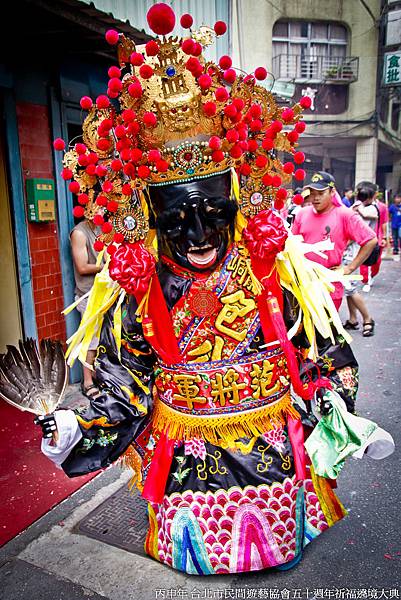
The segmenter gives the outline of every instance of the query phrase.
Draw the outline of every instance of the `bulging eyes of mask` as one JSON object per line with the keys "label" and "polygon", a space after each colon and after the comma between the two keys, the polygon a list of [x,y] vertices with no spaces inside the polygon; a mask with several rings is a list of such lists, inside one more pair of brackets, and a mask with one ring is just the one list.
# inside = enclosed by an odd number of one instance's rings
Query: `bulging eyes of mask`
{"label": "bulging eyes of mask", "polygon": [[233,237],[235,218],[237,210],[236,202],[231,199],[231,179],[230,174],[223,174],[201,180],[159,187],[154,187],[150,189],[151,200],[156,219],[156,227],[160,252],[174,260],[180,266],[196,271],[201,271],[211,269],[222,260]]}

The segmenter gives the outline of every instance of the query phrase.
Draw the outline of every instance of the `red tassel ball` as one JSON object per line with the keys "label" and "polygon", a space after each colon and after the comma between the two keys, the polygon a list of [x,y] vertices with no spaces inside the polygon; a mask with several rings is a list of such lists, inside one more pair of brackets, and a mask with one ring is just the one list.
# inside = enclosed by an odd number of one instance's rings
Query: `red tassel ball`
{"label": "red tassel ball", "polygon": [[183,40],[181,46],[182,51],[186,54],[191,55],[195,44],[194,40],[190,38]]}
{"label": "red tassel ball", "polygon": [[265,137],[262,142],[262,145],[263,149],[269,151],[273,149],[274,147],[274,143],[272,139],[268,137]]}
{"label": "red tassel ball", "polygon": [[100,214],[96,214],[94,217],[93,221],[96,226],[102,226],[104,222],[104,219],[102,215]]}
{"label": "red tassel ball", "polygon": [[240,145],[239,144],[235,144],[231,149],[230,151],[230,155],[231,157],[236,159],[241,157],[243,153],[243,151]]}
{"label": "red tassel ball", "polygon": [[96,240],[93,245],[93,247],[96,252],[100,252],[104,247],[104,243],[102,241],[98,240]]}
{"label": "red tassel ball", "polygon": [[208,142],[209,147],[213,150],[219,150],[221,146],[222,142],[222,140],[217,136],[212,136],[209,140],[209,144]]}
{"label": "red tassel ball", "polygon": [[90,109],[93,105],[92,99],[90,97],[86,96],[83,96],[80,101],[80,105],[83,110],[90,110]]}
{"label": "red tassel ball", "polygon": [[231,68],[232,64],[232,59],[227,55],[223,55],[219,60],[219,65],[221,69],[226,70]]}
{"label": "red tassel ball", "polygon": [[83,206],[75,206],[73,209],[73,213],[74,217],[79,218],[83,217],[84,215],[84,210]]}
{"label": "red tassel ball", "polygon": [[114,77],[110,79],[108,85],[109,90],[114,93],[118,93],[122,88],[122,83],[120,79],[116,77]]}
{"label": "red tassel ball", "polygon": [[256,157],[255,163],[258,168],[263,169],[267,164],[267,157],[263,155],[260,155]]}
{"label": "red tassel ball", "polygon": [[281,186],[282,182],[282,180],[280,176],[276,175],[275,174],[272,178],[272,183],[273,187],[275,187],[279,188]]}
{"label": "red tassel ball", "polygon": [[292,120],[294,117],[294,112],[291,108],[287,108],[283,110],[282,115],[281,115],[283,120],[286,122],[292,121]]}
{"label": "red tassel ball", "polygon": [[130,84],[128,88],[128,92],[131,97],[136,98],[140,98],[142,95],[142,88],[139,82],[135,82],[131,84]]}
{"label": "red tassel ball", "polygon": [[112,224],[110,222],[106,222],[100,227],[102,228],[102,232],[107,234],[111,232],[113,227],[112,228]]}
{"label": "red tassel ball", "polygon": [[125,109],[122,113],[122,117],[125,123],[129,123],[133,121],[136,117],[136,116],[135,112],[131,109]]}
{"label": "red tassel ball", "polygon": [[185,28],[183,29],[188,29],[192,27],[193,23],[193,19],[191,15],[189,14],[185,14],[181,16],[180,23],[181,27]]}
{"label": "red tassel ball", "polygon": [[234,83],[234,82],[236,78],[236,74],[235,70],[230,68],[231,69],[227,69],[224,73],[224,77],[225,81],[230,84]]}
{"label": "red tassel ball", "polygon": [[96,173],[96,166],[93,164],[88,164],[88,165],[85,170],[85,172],[89,175],[94,176]]}
{"label": "red tassel ball", "polygon": [[228,99],[229,95],[227,91],[224,87],[218,87],[215,92],[215,96],[217,101],[222,102],[226,101]]}
{"label": "red tassel ball", "polygon": [[214,30],[217,36],[220,36],[225,34],[227,30],[227,26],[225,22],[223,21],[217,21],[214,26]]}
{"label": "red tassel ball", "polygon": [[142,54],[137,52],[133,52],[130,56],[130,62],[133,66],[137,66],[137,67],[141,66],[144,62],[144,58]]}
{"label": "red tassel ball", "polygon": [[120,78],[121,76],[121,70],[116,66],[111,66],[108,70],[108,76],[111,78]]}
{"label": "red tassel ball", "polygon": [[150,40],[150,41],[146,43],[145,48],[146,54],[149,56],[156,56],[159,52],[160,49],[159,46],[155,40]]}
{"label": "red tassel ball", "polygon": [[150,174],[150,170],[148,166],[144,165],[140,165],[138,168],[138,174],[139,178],[144,179],[146,179]]}
{"label": "red tassel ball", "polygon": [[311,106],[312,101],[310,97],[306,96],[305,96],[301,98],[299,102],[300,106],[305,109],[309,109]]}
{"label": "red tassel ball", "polygon": [[304,153],[299,151],[294,153],[294,162],[297,164],[302,164],[305,160],[305,155]]}
{"label": "red tassel ball", "polygon": [[53,143],[53,146],[56,151],[61,151],[65,149],[66,145],[63,139],[60,138],[56,138]]}
{"label": "red tassel ball", "polygon": [[295,130],[298,134],[302,134],[305,130],[306,128],[306,124],[303,122],[301,121],[295,124]]}
{"label": "red tassel ball", "polygon": [[295,131],[291,131],[287,133],[287,138],[291,143],[295,143],[298,139],[299,138],[299,134]]}
{"label": "red tassel ball", "polygon": [[114,234],[113,238],[113,242],[117,243],[121,243],[123,242],[125,238],[123,234],[118,232]]}
{"label": "red tassel ball", "polygon": [[248,140],[248,148],[249,152],[256,152],[257,148],[258,148],[258,144],[256,140],[252,139]]}
{"label": "red tassel ball", "polygon": [[167,171],[169,167],[169,165],[167,161],[163,159],[161,159],[157,161],[155,166],[156,166],[157,171],[162,173]]}
{"label": "red tassel ball", "polygon": [[125,183],[122,187],[122,193],[127,196],[132,196],[132,189],[130,185],[131,184]]}
{"label": "red tassel ball", "polygon": [[280,200],[284,200],[287,198],[288,192],[283,188],[279,188],[276,193],[276,199]]}
{"label": "red tassel ball", "polygon": [[262,109],[260,105],[255,103],[256,104],[252,104],[250,108],[250,115],[251,115],[253,119],[259,119],[262,113]]}
{"label": "red tassel ball", "polygon": [[191,54],[196,57],[201,55],[202,51],[202,45],[198,42],[194,42]]}
{"label": "red tassel ball", "polygon": [[294,171],[294,167],[293,163],[289,162],[285,162],[283,166],[283,171],[287,174],[292,174]]}
{"label": "red tassel ball", "polygon": [[107,197],[103,195],[98,195],[96,199],[96,204],[99,206],[105,207],[107,205],[108,201]]}
{"label": "red tassel ball", "polygon": [[161,155],[159,150],[155,149],[151,149],[148,153],[148,161],[152,163],[154,163],[161,159]]}
{"label": "red tassel ball", "polygon": [[119,35],[117,31],[110,29],[105,34],[106,41],[111,45],[114,45],[118,43],[119,39]]}
{"label": "red tassel ball", "polygon": [[68,181],[66,180],[72,179],[73,175],[73,174],[72,170],[68,168],[64,168],[61,172],[61,177],[62,175],[63,180]]}
{"label": "red tassel ball", "polygon": [[97,148],[102,151],[106,151],[110,149],[111,145],[111,141],[109,139],[105,138],[100,138],[97,142]]}
{"label": "red tassel ball", "polygon": [[279,211],[283,209],[284,205],[284,203],[282,199],[278,198],[276,198],[274,202],[274,208]]}
{"label": "red tassel ball", "polygon": [[143,116],[143,121],[146,127],[154,127],[156,124],[157,123],[157,119],[156,115],[152,112],[145,112]]}
{"label": "red tassel ball", "polygon": [[78,182],[76,181],[71,181],[69,185],[69,191],[71,191],[71,193],[78,194],[80,190],[80,186]]}
{"label": "red tassel ball", "polygon": [[201,89],[205,89],[203,90],[209,89],[212,84],[212,79],[209,75],[205,74],[203,74],[198,78],[198,82]]}
{"label": "red tassel ball", "polygon": [[76,151],[79,155],[87,153],[86,152],[87,148],[85,144],[81,143],[77,143],[75,146],[75,149]]}
{"label": "red tassel ball", "polygon": [[267,75],[267,70],[263,67],[259,67],[257,68],[256,68],[254,73],[257,80],[262,80],[266,79]]}
{"label": "red tassel ball", "polygon": [[239,139],[239,134],[237,130],[235,129],[231,129],[226,132],[226,138],[229,143],[236,143]]}
{"label": "red tassel ball", "polygon": [[77,199],[79,204],[84,205],[85,205],[89,202],[89,198],[88,194],[84,193],[80,194],[79,194]]}
{"label": "red tassel ball", "polygon": [[175,15],[171,7],[164,3],[158,3],[150,8],[147,14],[147,21],[150,29],[158,35],[166,35],[171,32],[174,28],[175,24]]}
{"label": "red tassel ball", "polygon": [[266,187],[270,187],[273,183],[273,178],[270,174],[266,173],[262,178],[262,182]]}
{"label": "red tassel ball", "polygon": [[220,150],[215,150],[212,154],[212,160],[215,162],[222,162],[224,159],[224,153]]}
{"label": "red tassel ball", "polygon": [[99,109],[104,109],[109,107],[110,103],[109,98],[105,95],[99,95],[96,100],[96,104]]}
{"label": "red tassel ball", "polygon": [[105,176],[107,173],[107,168],[102,165],[98,165],[96,168],[96,175],[99,177],[105,177]]}
{"label": "red tassel ball", "polygon": [[118,203],[115,201],[111,201],[109,202],[108,202],[106,207],[108,212],[113,213],[117,212],[118,208]]}
{"label": "red tassel ball", "polygon": [[245,163],[240,167],[240,174],[244,176],[249,176],[250,172],[251,172],[251,168],[249,164]]}
{"label": "red tassel ball", "polygon": [[203,106],[203,110],[206,116],[211,117],[215,115],[217,110],[216,104],[214,102],[210,101],[208,102],[206,102]]}
{"label": "red tassel ball", "polygon": [[297,169],[294,174],[294,178],[298,181],[303,181],[305,178],[306,177],[306,173],[304,169]]}
{"label": "red tassel ball", "polygon": [[302,205],[304,201],[304,199],[302,195],[300,194],[295,194],[292,199],[293,203],[297,205]]}
{"label": "red tassel ball", "polygon": [[145,64],[140,67],[139,72],[140,76],[146,80],[151,78],[153,74],[153,70],[151,66]]}

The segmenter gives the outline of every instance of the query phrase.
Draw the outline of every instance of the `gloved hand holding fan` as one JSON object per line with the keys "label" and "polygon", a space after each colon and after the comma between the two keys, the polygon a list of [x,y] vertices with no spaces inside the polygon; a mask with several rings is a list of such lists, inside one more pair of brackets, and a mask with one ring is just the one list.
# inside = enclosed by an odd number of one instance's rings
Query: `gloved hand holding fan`
{"label": "gloved hand holding fan", "polygon": [[67,382],[68,372],[61,343],[57,341],[48,339],[41,339],[39,352],[35,340],[30,338],[25,341],[20,340],[18,349],[14,346],[7,346],[7,354],[0,354],[0,397],[10,404],[23,411],[28,411],[38,416],[34,422],[42,427],[44,437],[52,437],[57,442],[57,428],[53,413],[61,401]]}

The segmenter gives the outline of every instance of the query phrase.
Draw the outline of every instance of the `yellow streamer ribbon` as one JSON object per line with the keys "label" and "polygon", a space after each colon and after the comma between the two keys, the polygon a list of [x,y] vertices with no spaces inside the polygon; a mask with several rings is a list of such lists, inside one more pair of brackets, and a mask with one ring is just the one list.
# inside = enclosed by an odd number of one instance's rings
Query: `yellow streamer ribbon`
{"label": "yellow streamer ribbon", "polygon": [[[314,251],[315,245],[303,244],[301,236],[289,235],[283,251],[277,255],[276,262],[277,270],[283,287],[292,293],[297,300],[302,311],[302,318],[304,329],[311,346],[311,358],[316,360],[316,352],[315,327],[324,338],[329,338],[334,344],[333,327],[348,343],[353,339],[344,329],[330,294],[334,289],[333,282],[339,282],[344,283],[351,278],[340,271],[331,270],[305,257],[305,253]],[[316,249],[320,252],[326,249],[323,243],[319,243]]]}

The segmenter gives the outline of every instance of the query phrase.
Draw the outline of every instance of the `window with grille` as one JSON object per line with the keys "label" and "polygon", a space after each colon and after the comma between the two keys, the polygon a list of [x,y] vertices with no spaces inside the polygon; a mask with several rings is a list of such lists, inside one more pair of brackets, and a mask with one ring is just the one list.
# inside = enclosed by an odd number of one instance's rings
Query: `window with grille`
{"label": "window with grille", "polygon": [[279,78],[318,81],[325,79],[337,79],[339,74],[343,75],[343,70],[347,53],[348,33],[346,27],[338,23],[326,22],[317,22],[282,20],[275,23],[273,30],[273,67],[275,76]]}

